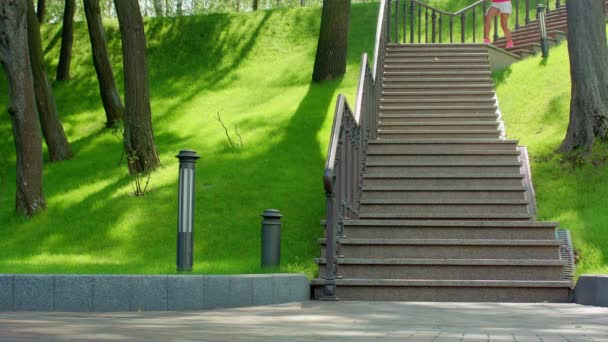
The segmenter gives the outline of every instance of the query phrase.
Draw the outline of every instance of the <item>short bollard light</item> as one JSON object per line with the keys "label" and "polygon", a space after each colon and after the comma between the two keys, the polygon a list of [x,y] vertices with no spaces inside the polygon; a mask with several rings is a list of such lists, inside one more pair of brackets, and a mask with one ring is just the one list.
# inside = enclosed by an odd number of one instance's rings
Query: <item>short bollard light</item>
{"label": "short bollard light", "polygon": [[280,266],[281,233],[281,218],[282,216],[278,210],[272,209],[267,209],[261,216],[263,217],[262,226],[262,246],[261,263],[262,267],[276,267]]}
{"label": "short bollard light", "polygon": [[179,159],[179,178],[178,201],[178,225],[177,248],[177,271],[192,271],[193,261],[193,242],[195,191],[195,167],[196,161],[200,158],[195,151],[187,150],[183,150],[175,157]]}

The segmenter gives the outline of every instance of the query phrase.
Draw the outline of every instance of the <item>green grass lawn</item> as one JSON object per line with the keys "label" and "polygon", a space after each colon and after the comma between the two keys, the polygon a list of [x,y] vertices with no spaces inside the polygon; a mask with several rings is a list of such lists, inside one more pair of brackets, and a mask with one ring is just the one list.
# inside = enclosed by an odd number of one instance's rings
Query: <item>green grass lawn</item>
{"label": "green grass lawn", "polygon": [[[152,175],[148,194],[143,197],[131,197],[132,186],[125,163],[119,164],[123,142],[103,127],[105,117],[99,96],[85,23],[76,23],[71,82],[53,84],[58,107],[66,132],[75,152],[74,160],[52,164],[45,155],[44,188],[48,205],[47,211],[30,220],[14,216],[15,157],[10,122],[6,113],[7,85],[2,72],[0,89],[0,167],[0,273],[175,273],[178,162],[175,157],[180,149],[195,149],[201,157],[197,167],[194,273],[241,273],[260,272],[260,215],[266,208],[278,208],[284,215],[281,272],[306,272],[311,277],[317,270],[312,258],[321,252],[316,240],[323,235],[319,222],[325,215],[322,175],[336,95],[344,92],[352,103],[358,79],[360,57],[363,52],[372,52],[378,4],[353,5],[346,77],[317,86],[310,83],[320,21],[320,8],[286,9],[246,14],[224,14],[147,20],[146,27],[154,132],[158,150],[163,167]],[[60,48],[60,25],[44,25],[43,39],[49,75],[54,75]],[[117,80],[122,90],[122,72],[119,34],[116,22],[107,22],[109,48]],[[231,130],[236,125],[243,141],[243,149],[232,151],[223,130],[215,118],[218,111]]]}
{"label": "green grass lawn", "polygon": [[505,121],[507,137],[520,140],[520,144],[528,147],[538,204],[538,217],[542,220],[560,221],[562,227],[571,230],[575,247],[579,254],[577,274],[590,273],[608,273],[608,213],[605,200],[608,194],[608,144],[598,143],[592,154],[584,160],[561,155],[555,152],[563,139],[568,125],[570,98],[570,77],[567,44],[564,43],[550,51],[550,56],[545,62],[539,57],[527,59],[514,65],[509,69],[495,77],[500,106]]}

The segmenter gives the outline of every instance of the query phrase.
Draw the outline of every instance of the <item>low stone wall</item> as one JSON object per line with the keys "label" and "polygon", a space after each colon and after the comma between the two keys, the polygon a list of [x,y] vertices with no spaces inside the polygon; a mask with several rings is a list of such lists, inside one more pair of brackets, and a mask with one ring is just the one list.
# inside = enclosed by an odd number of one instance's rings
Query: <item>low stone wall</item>
{"label": "low stone wall", "polygon": [[297,274],[233,275],[229,276],[177,275],[15,275],[5,274],[0,276],[0,311],[49,311],[72,312],[177,311],[253,306],[302,301],[308,301],[310,294],[310,285],[305,275]]}
{"label": "low stone wall", "polygon": [[608,275],[581,275],[576,284],[574,292],[575,302],[578,304],[608,307]]}

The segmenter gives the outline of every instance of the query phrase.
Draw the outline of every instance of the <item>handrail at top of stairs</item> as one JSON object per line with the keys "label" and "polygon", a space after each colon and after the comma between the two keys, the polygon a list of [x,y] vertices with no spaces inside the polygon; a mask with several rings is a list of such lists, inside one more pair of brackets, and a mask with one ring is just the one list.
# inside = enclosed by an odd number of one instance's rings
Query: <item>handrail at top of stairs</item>
{"label": "handrail at top of stairs", "polygon": [[337,300],[335,279],[337,275],[337,258],[339,254],[342,220],[347,219],[357,219],[359,215],[360,195],[368,141],[377,137],[378,114],[382,89],[382,84],[378,80],[382,75],[384,67],[384,57],[388,40],[388,1],[381,0],[378,21],[374,53],[374,62],[373,71],[368,62],[368,55],[363,53],[360,76],[357,93],[355,110],[352,111],[344,95],[340,94],[337,100],[324,173],[324,187],[327,201],[325,254],[326,262],[325,282],[323,289],[322,300]]}

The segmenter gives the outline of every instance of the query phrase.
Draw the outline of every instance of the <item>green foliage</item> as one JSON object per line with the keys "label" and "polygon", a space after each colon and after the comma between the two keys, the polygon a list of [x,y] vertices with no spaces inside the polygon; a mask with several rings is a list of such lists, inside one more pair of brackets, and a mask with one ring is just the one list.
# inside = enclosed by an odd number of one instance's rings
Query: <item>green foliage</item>
{"label": "green foliage", "polygon": [[608,166],[606,162],[608,155],[608,143],[597,143],[592,153],[585,155],[572,154],[562,155],[555,152],[564,138],[569,120],[570,90],[570,78],[567,45],[564,43],[550,51],[550,56],[545,62],[539,57],[527,59],[514,65],[509,69],[495,76],[500,107],[505,120],[507,137],[520,140],[520,144],[528,147],[530,154],[531,164],[539,211],[539,219],[546,220],[559,221],[561,226],[571,230],[579,258],[577,273],[608,273],[608,212],[604,201],[608,194]]}
{"label": "green foliage", "polygon": [[[316,240],[323,235],[319,222],[325,215],[322,175],[335,100],[339,92],[345,93],[352,103],[355,93],[361,53],[372,51],[378,4],[353,5],[347,73],[343,79],[316,85],[310,83],[320,19],[320,8],[286,9],[245,14],[223,14],[146,20],[146,27],[154,132],[162,167],[153,173],[145,197],[130,196],[133,191],[118,130],[104,129],[105,117],[101,103],[85,23],[75,23],[72,81],[53,84],[61,119],[75,153],[74,160],[53,164],[45,160],[44,187],[48,205],[47,211],[30,220],[14,216],[15,157],[10,122],[6,113],[7,86],[4,74],[0,73],[0,123],[1,178],[0,183],[0,273],[175,273],[178,163],[174,156],[182,149],[195,149],[201,157],[197,166],[194,273],[241,273],[260,272],[260,214],[267,208],[279,208],[284,215],[281,271],[315,273],[313,259],[321,252]],[[47,72],[54,74],[59,53],[60,26],[43,25]],[[123,84],[119,33],[116,22],[106,22],[110,56],[119,87]],[[218,110],[230,128],[236,124],[246,146],[237,153],[226,153],[226,135],[215,117]]]}

